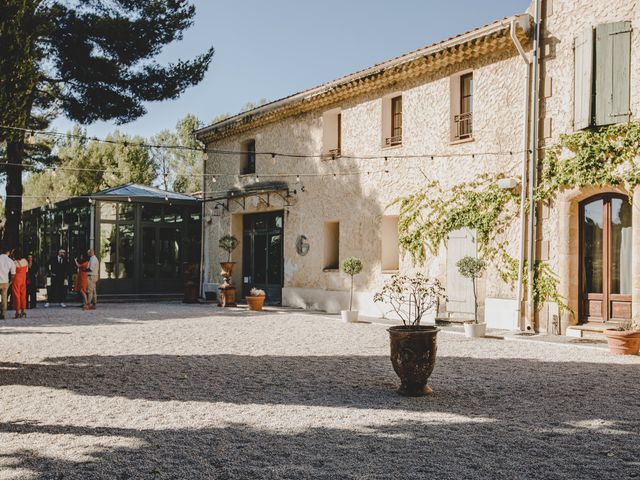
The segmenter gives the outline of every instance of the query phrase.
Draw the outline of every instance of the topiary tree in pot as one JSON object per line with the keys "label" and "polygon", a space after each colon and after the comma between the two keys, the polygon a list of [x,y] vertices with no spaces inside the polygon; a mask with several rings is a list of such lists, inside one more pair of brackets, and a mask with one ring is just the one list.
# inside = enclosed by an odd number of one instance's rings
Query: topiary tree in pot
{"label": "topiary tree in pot", "polygon": [[459,260],[456,264],[459,272],[462,276],[471,280],[472,284],[474,300],[474,323],[465,323],[464,327],[466,336],[471,338],[484,337],[486,330],[486,323],[479,323],[478,318],[477,282],[477,279],[480,278],[486,269],[486,263],[484,260],[470,256],[465,256]]}
{"label": "topiary tree in pot", "polygon": [[358,310],[352,310],[353,298],[353,294],[354,276],[362,272],[363,266],[362,261],[355,257],[349,257],[342,262],[342,271],[350,276],[350,293],[349,310],[342,310],[341,313],[342,319],[347,322],[357,322],[358,318]]}
{"label": "topiary tree in pot", "polygon": [[382,302],[391,306],[391,311],[404,322],[402,326],[393,326],[388,329],[390,337],[391,360],[395,371],[402,381],[398,392],[403,395],[410,396],[421,396],[432,392],[427,383],[434,368],[437,349],[436,338],[439,329],[434,326],[424,326],[420,324],[424,315],[437,307],[440,298],[446,298],[444,289],[439,281],[418,273],[413,277],[395,274],[374,297],[374,302]]}
{"label": "topiary tree in pot", "polygon": [[223,307],[230,306],[236,306],[235,288],[232,284],[231,279],[232,274],[235,263],[231,261],[232,252],[237,248],[239,241],[234,235],[226,234],[219,239],[219,248],[226,252],[228,256],[226,262],[220,262],[221,268],[220,274],[223,278],[223,282],[219,287],[219,300],[218,305]]}

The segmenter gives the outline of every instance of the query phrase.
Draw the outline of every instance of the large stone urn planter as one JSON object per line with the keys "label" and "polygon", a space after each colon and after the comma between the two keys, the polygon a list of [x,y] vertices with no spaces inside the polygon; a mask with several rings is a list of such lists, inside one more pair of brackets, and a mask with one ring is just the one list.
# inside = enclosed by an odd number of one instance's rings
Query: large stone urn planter
{"label": "large stone urn planter", "polygon": [[439,328],[432,326],[394,326],[387,329],[390,335],[391,361],[395,371],[401,381],[401,385],[397,392],[402,395],[416,397],[422,396],[431,392],[427,382],[435,366],[435,362],[437,349],[436,338]]}
{"label": "large stone urn planter", "polygon": [[616,355],[638,355],[640,348],[640,331],[636,330],[622,330],[608,329],[603,332],[606,336],[610,352]]}

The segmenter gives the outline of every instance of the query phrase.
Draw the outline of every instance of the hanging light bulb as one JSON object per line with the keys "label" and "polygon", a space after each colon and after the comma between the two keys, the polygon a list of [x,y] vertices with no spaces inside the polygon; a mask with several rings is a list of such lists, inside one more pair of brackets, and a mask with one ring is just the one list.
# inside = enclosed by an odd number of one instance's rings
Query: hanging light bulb
{"label": "hanging light bulb", "polygon": [[298,175],[296,175],[296,182],[298,182],[299,184],[300,180],[300,176]]}
{"label": "hanging light bulb", "polygon": [[130,204],[132,202],[132,198],[130,197],[128,197],[127,200]]}
{"label": "hanging light bulb", "polygon": [[212,177],[212,183],[216,183],[217,181],[216,177],[214,177],[216,176]]}
{"label": "hanging light bulb", "polygon": [[256,175],[256,182],[260,182],[260,179],[258,175]]}
{"label": "hanging light bulb", "polygon": [[169,200],[168,195],[165,195],[165,201],[168,201]]}

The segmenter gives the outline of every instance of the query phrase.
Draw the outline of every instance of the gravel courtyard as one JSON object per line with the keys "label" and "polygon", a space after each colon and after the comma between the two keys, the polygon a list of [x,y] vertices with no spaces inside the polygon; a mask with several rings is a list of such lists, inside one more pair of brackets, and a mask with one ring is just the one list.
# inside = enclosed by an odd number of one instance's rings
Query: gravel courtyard
{"label": "gravel courtyard", "polygon": [[260,313],[222,310],[209,305],[165,304],[104,305],[97,311],[83,312],[76,308],[30,310],[28,319],[0,322],[0,479],[179,479],[276,478],[367,479],[640,478],[640,357],[618,359],[599,349],[488,339],[472,341],[445,331],[439,335],[438,362],[430,383],[435,395],[417,400],[396,395],[397,379],[389,362],[386,326],[373,324],[343,324],[333,317],[301,312],[272,311]]}

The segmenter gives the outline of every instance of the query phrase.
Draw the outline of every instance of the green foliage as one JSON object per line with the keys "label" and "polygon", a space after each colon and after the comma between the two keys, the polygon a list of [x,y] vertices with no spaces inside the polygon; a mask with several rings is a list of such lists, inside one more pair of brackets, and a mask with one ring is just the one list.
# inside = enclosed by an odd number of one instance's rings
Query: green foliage
{"label": "green foliage", "polygon": [[342,271],[348,275],[353,276],[358,274],[362,271],[363,267],[362,261],[355,257],[349,257],[343,261],[342,266]]}
{"label": "green foliage", "polygon": [[228,253],[228,261],[231,261],[231,255],[233,251],[238,247],[239,241],[234,235],[226,234],[219,239],[219,248]]}
{"label": "green foliage", "polygon": [[[558,276],[550,267],[547,262],[541,261],[536,261],[534,267],[534,285],[532,293],[534,306],[539,309],[546,302],[555,302],[558,306],[559,313],[561,314],[565,311],[569,311],[573,316],[573,313],[563,297],[558,293]],[[525,285],[527,284],[526,275],[523,275]]]}
{"label": "green foliage", "polygon": [[[122,124],[136,119],[146,113],[145,103],[176,98],[187,88],[202,81],[213,56],[212,48],[191,60],[182,60],[162,66],[157,60],[164,47],[182,38],[183,32],[191,26],[195,15],[195,8],[189,1],[147,0],[106,2],[54,0],[44,2],[31,0],[3,0],[0,18],[0,124],[43,131],[54,117],[63,115],[82,124],[112,120]],[[4,237],[6,243],[17,244],[22,210],[22,164],[44,165],[55,160],[48,154],[46,145],[31,144],[23,131],[0,129],[0,144],[5,146],[2,164],[14,164],[5,169],[8,213]],[[125,175],[145,175],[146,158],[142,155],[127,164],[125,168],[133,167]]]}
{"label": "green foliage", "polygon": [[603,129],[579,132],[574,134],[561,136],[560,144],[548,149],[541,161],[542,172],[536,190],[536,199],[540,201],[548,200],[563,188],[611,185],[623,186],[630,192],[640,184],[640,165],[638,161],[640,154],[640,123],[636,122],[609,126]]}
{"label": "green foliage", "polygon": [[486,263],[484,260],[470,256],[465,256],[459,260],[456,264],[459,272],[463,277],[471,279],[475,279],[481,277],[483,273],[486,269]]}
{"label": "green foliage", "polygon": [[401,198],[394,203],[400,203],[399,234],[399,243],[402,250],[409,253],[415,263],[422,264],[426,258],[425,244],[430,253],[437,254],[438,248],[451,232],[464,228],[475,229],[481,256],[500,265],[505,280],[507,279],[511,260],[506,252],[505,243],[495,242],[496,237],[505,231],[510,223],[517,215],[518,194],[511,190],[498,188],[497,182],[502,176],[491,178],[486,175],[476,181],[457,185],[445,190],[436,181],[429,184],[424,191]]}

